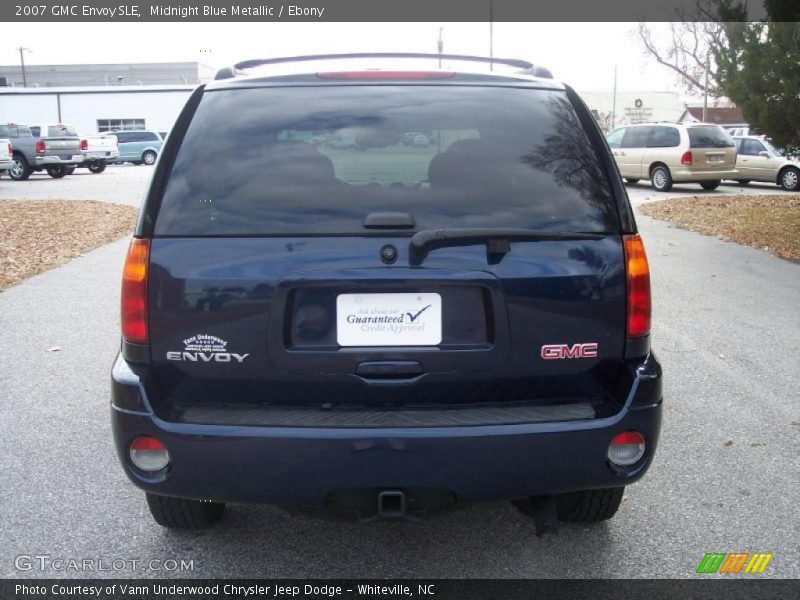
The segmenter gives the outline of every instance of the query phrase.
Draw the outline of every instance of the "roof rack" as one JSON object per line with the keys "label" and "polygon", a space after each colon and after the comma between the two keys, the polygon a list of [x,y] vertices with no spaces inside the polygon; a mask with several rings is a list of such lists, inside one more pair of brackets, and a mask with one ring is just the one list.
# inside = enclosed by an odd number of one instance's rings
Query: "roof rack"
{"label": "roof rack", "polygon": [[301,62],[352,59],[377,58],[391,58],[445,60],[452,60],[511,66],[526,71],[533,76],[545,78],[552,78],[552,73],[546,68],[534,65],[527,61],[519,59],[509,59],[453,54],[409,53],[343,53],[339,54],[309,55],[246,60],[229,67],[224,67],[216,73],[215,80],[229,79],[243,74],[244,70],[261,66]]}

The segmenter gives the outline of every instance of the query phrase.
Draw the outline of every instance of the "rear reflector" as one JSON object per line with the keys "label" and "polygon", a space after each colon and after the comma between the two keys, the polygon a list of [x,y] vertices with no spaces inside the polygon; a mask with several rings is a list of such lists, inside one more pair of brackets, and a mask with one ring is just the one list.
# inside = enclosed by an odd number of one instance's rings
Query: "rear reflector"
{"label": "rear reflector", "polygon": [[170,457],[165,445],[161,441],[154,437],[150,436],[141,436],[134,439],[129,448],[129,455],[132,463],[138,468],[143,471],[150,472],[155,472],[164,469],[169,463]]}
{"label": "rear reflector", "polygon": [[147,344],[149,340],[147,308],[147,280],[150,246],[150,240],[144,239],[133,239],[130,244],[123,271],[121,298],[121,318],[122,334],[125,341],[138,344]]}
{"label": "rear reflector", "polygon": [[317,73],[317,77],[321,79],[348,80],[418,80],[441,79],[452,78],[455,72],[437,71],[375,71],[352,71],[330,72],[321,72]]}
{"label": "rear reflector", "polygon": [[627,301],[627,326],[626,330],[628,338],[635,338],[644,336],[649,334],[651,326],[651,295],[650,288],[649,267],[641,237],[637,235],[623,235],[626,267]]}
{"label": "rear reflector", "polygon": [[687,151],[685,152],[684,152],[681,158],[681,164],[687,166],[691,166],[693,163],[693,157],[691,151]]}
{"label": "rear reflector", "polygon": [[608,449],[608,460],[618,466],[629,466],[634,464],[640,460],[644,455],[645,449],[645,442],[644,438],[640,433],[633,431],[627,431],[619,434],[612,439]]}

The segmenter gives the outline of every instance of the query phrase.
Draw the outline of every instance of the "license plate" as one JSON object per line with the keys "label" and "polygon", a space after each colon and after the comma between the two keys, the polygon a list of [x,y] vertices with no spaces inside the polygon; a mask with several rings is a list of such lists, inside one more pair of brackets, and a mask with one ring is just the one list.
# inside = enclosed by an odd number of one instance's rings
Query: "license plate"
{"label": "license plate", "polygon": [[721,163],[723,160],[723,156],[712,155],[707,157],[709,163]]}
{"label": "license plate", "polygon": [[441,296],[436,293],[387,293],[367,294],[341,294],[337,296],[337,342],[342,347],[362,346],[435,346],[441,342],[442,328]]}

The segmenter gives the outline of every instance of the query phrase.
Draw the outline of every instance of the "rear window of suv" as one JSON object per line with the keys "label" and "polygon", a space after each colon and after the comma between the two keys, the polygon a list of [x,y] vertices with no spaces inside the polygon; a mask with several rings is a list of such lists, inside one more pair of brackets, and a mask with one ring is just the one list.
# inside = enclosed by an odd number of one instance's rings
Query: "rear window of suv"
{"label": "rear window of suv", "polygon": [[413,215],[416,230],[447,227],[520,227],[546,231],[617,232],[619,225],[607,177],[565,92],[514,88],[454,86],[341,86],[207,90],[195,113],[169,175],[155,227],[155,236],[326,234],[364,234],[363,219],[372,212],[405,212]]}
{"label": "rear window of suv", "polygon": [[735,147],[735,143],[729,134],[719,127],[713,126],[704,127],[689,127],[688,132],[691,148],[712,148]]}

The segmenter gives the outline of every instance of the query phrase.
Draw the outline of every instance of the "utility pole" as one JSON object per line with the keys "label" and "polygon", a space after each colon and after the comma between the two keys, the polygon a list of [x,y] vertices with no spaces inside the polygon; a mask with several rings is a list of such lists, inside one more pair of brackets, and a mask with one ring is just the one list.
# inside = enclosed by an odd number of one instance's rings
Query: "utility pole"
{"label": "utility pole", "polygon": [[704,91],[704,97],[702,115],[702,122],[706,122],[707,113],[708,95],[708,86],[710,62],[710,55],[711,54],[707,53],[705,70]]}
{"label": "utility pole", "polygon": [[438,66],[441,70],[442,64],[443,42],[443,27],[439,27],[439,35],[437,44],[438,54],[439,56],[438,61]]}
{"label": "utility pole", "polygon": [[[493,59],[493,0],[490,0],[489,7],[489,51],[490,59]],[[490,71],[493,71],[493,62],[490,62]]]}
{"label": "utility pole", "polygon": [[23,82],[23,87],[27,87],[27,83],[25,66],[24,57],[24,52],[31,52],[30,48],[24,47],[18,47],[17,50],[19,51],[21,64],[21,70]]}
{"label": "utility pole", "polygon": [[617,85],[617,70],[618,68],[616,64],[614,67],[614,79],[612,101],[611,128],[612,131],[615,127],[616,107]]}

